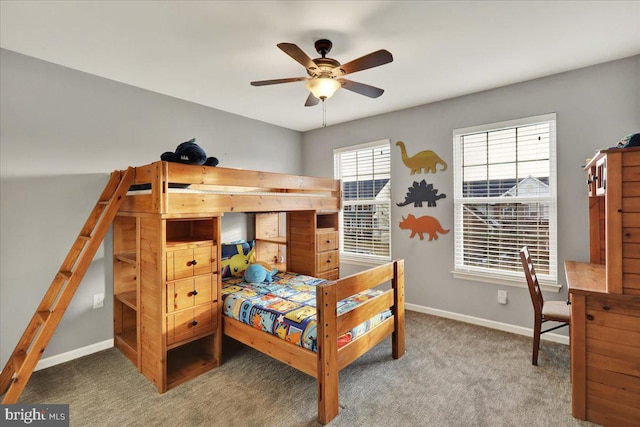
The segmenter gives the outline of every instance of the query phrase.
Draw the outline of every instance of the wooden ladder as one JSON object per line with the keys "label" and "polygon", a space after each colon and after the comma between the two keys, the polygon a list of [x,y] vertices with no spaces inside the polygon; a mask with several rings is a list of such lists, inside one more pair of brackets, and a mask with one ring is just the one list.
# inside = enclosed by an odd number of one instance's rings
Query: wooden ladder
{"label": "wooden ladder", "polygon": [[114,171],[94,208],[43,298],[11,356],[0,374],[0,395],[4,394],[3,404],[16,403],[33,372],[40,358],[65,312],[117,213],[126,193],[133,181],[135,170],[130,166],[124,173]]}

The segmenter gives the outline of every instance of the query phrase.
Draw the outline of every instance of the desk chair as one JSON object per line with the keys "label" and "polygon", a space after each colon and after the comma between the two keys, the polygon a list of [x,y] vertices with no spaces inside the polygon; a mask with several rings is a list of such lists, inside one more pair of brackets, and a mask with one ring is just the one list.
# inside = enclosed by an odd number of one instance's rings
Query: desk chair
{"label": "desk chair", "polygon": [[[534,310],[534,327],[532,364],[537,365],[538,354],[541,334],[569,325],[571,316],[569,304],[562,301],[544,301],[529,251],[526,245],[520,251],[520,257],[524,270]],[[542,331],[542,323],[549,321],[562,322],[562,324]]]}

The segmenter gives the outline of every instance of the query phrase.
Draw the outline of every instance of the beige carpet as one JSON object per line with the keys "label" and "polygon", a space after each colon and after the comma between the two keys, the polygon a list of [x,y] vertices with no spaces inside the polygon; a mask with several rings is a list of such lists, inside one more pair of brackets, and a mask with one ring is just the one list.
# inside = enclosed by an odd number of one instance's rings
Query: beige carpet
{"label": "beige carpet", "polygon": [[[340,414],[330,426],[590,426],[572,417],[568,346],[543,341],[537,367],[531,365],[531,338],[511,334],[414,312],[407,312],[406,332],[407,353],[399,360],[392,359],[389,338],[340,373]],[[35,373],[23,393],[20,403],[69,403],[71,426],[317,426],[317,387],[314,379],[232,340],[225,339],[222,366],[161,395],[116,349],[110,349]]]}

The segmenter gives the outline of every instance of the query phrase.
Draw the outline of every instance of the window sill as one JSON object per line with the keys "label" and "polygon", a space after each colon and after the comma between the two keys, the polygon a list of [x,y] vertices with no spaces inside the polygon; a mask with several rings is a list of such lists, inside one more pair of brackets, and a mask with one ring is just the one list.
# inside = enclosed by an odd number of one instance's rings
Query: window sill
{"label": "window sill", "polygon": [[340,262],[348,264],[364,266],[376,266],[384,264],[390,262],[392,258],[383,257],[361,256],[340,252]]}
{"label": "window sill", "polygon": [[[455,278],[497,285],[502,285],[523,288],[527,288],[526,279],[517,277],[508,277],[492,275],[482,274],[474,272],[469,272],[455,271],[455,270],[451,272]],[[557,293],[562,289],[562,285],[556,283],[539,281],[539,284],[542,291],[553,292]]]}

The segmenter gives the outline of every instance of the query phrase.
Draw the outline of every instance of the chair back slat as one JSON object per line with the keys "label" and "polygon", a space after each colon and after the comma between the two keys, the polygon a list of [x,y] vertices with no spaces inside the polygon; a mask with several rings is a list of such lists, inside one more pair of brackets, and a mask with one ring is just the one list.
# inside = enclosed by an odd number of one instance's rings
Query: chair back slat
{"label": "chair back slat", "polygon": [[524,246],[520,251],[520,256],[532,301],[536,315],[541,314],[544,301],[530,253],[527,246]]}

